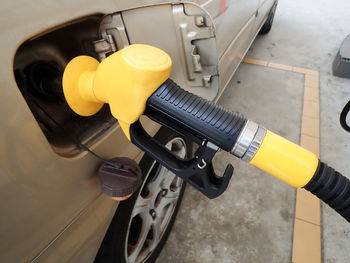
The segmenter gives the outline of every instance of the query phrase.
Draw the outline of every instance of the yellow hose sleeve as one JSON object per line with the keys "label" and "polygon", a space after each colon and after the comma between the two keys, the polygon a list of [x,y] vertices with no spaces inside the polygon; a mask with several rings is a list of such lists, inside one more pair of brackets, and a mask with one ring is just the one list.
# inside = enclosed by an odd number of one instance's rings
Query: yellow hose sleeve
{"label": "yellow hose sleeve", "polygon": [[319,161],[315,154],[287,140],[280,136],[275,134],[268,130],[259,148],[253,157],[250,162],[253,165],[270,174],[295,187],[303,187],[311,180],[317,169]]}

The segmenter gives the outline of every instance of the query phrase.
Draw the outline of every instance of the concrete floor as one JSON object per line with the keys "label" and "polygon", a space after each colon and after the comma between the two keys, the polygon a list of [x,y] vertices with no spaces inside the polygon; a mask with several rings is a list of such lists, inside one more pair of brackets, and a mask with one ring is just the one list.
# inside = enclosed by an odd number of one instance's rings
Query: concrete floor
{"label": "concrete floor", "polygon": [[[295,190],[287,185],[247,164],[236,160],[227,154],[220,152],[217,156],[215,164],[219,172],[223,171],[225,165],[230,162],[235,166],[235,173],[228,190],[220,198],[208,200],[189,186],[186,192],[183,203],[173,230],[157,262],[291,262],[294,212],[295,207]],[[338,121],[341,108],[350,98],[350,80],[333,77],[331,71],[332,61],[342,41],[350,31],[350,2],[346,0],[331,1],[325,0],[280,0],[272,32],[265,36],[258,36],[246,57],[320,70],[321,124],[321,159],[336,168],[349,178],[350,135],[341,129]],[[303,78],[300,74],[246,64],[242,63],[218,104],[241,112],[247,117],[264,125],[273,131],[295,142],[299,142],[303,87]],[[322,215],[323,261],[328,263],[339,262],[350,263],[349,251],[350,245],[350,225],[327,206],[323,204]]]}

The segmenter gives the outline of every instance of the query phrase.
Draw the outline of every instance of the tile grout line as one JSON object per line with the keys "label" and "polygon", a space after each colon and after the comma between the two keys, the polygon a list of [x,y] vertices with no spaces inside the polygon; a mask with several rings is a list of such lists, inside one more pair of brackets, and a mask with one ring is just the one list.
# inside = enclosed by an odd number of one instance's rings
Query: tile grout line
{"label": "tile grout line", "polygon": [[[296,198],[293,236],[292,251],[292,263],[321,263],[322,259],[321,252],[321,218],[320,203],[319,199],[303,189],[297,189]],[[302,99],[303,101],[303,108],[301,116],[300,141],[301,146],[313,152],[319,157],[320,151],[320,135],[319,131],[320,127],[320,109],[319,104],[320,100],[319,91],[319,71],[293,66],[255,59],[249,58],[242,60],[246,63],[291,72],[304,74],[304,80],[303,85],[304,91]],[[308,119],[312,119],[316,121],[316,125],[306,125]],[[310,104],[315,107],[315,108],[310,107]]]}
{"label": "tile grout line", "polygon": [[296,217],[294,218],[305,222],[306,223],[311,224],[315,226],[319,227],[320,225],[309,221],[298,217]]}

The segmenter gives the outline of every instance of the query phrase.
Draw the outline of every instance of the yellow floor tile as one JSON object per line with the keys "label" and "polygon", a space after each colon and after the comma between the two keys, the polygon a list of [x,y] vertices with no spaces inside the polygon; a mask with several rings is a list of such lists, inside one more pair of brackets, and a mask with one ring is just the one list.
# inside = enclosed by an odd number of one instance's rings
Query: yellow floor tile
{"label": "yellow floor tile", "polygon": [[292,71],[292,66],[281,64],[270,62],[268,63],[268,67],[278,69],[289,71]]}
{"label": "yellow floor tile", "polygon": [[305,86],[304,91],[304,100],[308,101],[319,102],[319,89]]}
{"label": "yellow floor tile", "polygon": [[296,208],[295,217],[303,220],[313,224],[320,225],[320,201],[317,197],[306,190],[301,188],[297,190],[297,195]]}
{"label": "yellow floor tile", "polygon": [[312,152],[318,156],[319,158],[320,154],[319,139],[320,138],[313,137],[315,136],[310,136],[305,134],[301,134],[300,141],[300,145],[304,148]]}
{"label": "yellow floor tile", "polygon": [[293,246],[292,263],[321,263],[321,240],[320,236],[321,236],[320,226],[308,223],[299,219],[295,219],[294,228],[294,239]]}
{"label": "yellow floor tile", "polygon": [[295,72],[306,74],[308,75],[319,76],[319,72],[318,71],[304,68],[298,67],[293,66],[292,69]]}
{"label": "yellow floor tile", "polygon": [[[321,241],[320,218],[320,203],[319,199],[304,189],[298,189],[297,193],[293,243],[292,262],[297,263],[321,263]],[[302,116],[302,121],[300,145],[318,155],[320,154],[319,139],[319,71],[270,62],[247,58],[245,58],[244,62],[257,65],[266,66],[273,68],[305,74],[304,89],[304,104]]]}
{"label": "yellow floor tile", "polygon": [[265,66],[269,65],[268,64],[268,62],[267,61],[257,60],[258,59],[245,58],[243,61],[246,63],[258,65]]}
{"label": "yellow floor tile", "polygon": [[318,76],[306,75],[305,74],[305,79],[304,86],[306,87],[319,88],[319,80]]}
{"label": "yellow floor tile", "polygon": [[318,138],[320,137],[319,126],[319,119],[317,118],[311,118],[307,116],[303,116],[302,119],[301,130],[301,134],[303,134]]}
{"label": "yellow floor tile", "polygon": [[303,116],[305,116],[313,118],[319,118],[319,103],[310,101],[304,101],[303,114]]}

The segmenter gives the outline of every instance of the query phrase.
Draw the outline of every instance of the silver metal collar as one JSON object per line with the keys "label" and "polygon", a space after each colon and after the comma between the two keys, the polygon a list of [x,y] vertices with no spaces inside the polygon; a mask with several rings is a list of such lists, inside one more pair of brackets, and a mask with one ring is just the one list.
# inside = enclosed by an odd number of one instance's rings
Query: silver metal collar
{"label": "silver metal collar", "polygon": [[265,136],[266,132],[266,128],[259,126],[258,130],[254,137],[245,154],[243,155],[242,160],[248,162],[251,160],[259,148]]}
{"label": "silver metal collar", "polygon": [[256,123],[252,121],[248,120],[245,125],[236,142],[232,150],[231,151],[232,154],[241,159],[247,162],[249,162],[252,158],[256,152],[260,145],[266,133],[266,129],[265,128],[260,126]]}

